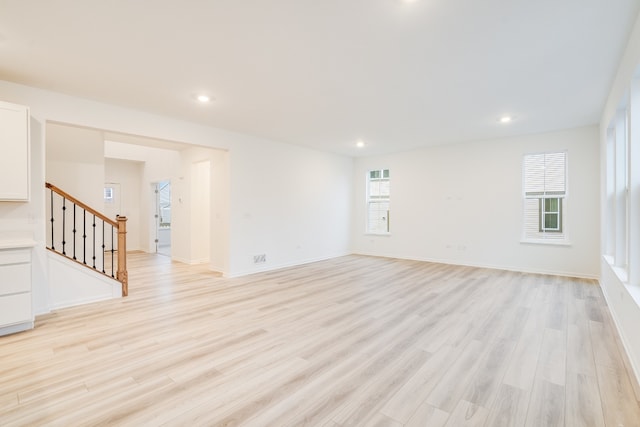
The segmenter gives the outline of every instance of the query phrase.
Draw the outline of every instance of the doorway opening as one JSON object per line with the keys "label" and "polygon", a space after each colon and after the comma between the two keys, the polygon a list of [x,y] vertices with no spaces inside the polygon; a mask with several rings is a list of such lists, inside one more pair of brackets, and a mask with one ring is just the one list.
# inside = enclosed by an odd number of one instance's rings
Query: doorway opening
{"label": "doorway opening", "polygon": [[156,253],[168,256],[171,256],[171,183],[168,181],[161,181],[155,184],[154,192],[155,198],[155,214],[156,234],[155,239]]}

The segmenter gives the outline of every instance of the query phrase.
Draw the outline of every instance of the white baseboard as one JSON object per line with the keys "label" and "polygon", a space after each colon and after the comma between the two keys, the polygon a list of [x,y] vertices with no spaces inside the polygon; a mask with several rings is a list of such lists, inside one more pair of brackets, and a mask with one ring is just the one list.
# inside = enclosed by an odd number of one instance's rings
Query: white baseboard
{"label": "white baseboard", "polygon": [[388,258],[401,259],[414,261],[429,262],[449,265],[471,267],[492,269],[518,272],[535,274],[552,275],[567,277],[599,280],[599,275],[586,275],[582,273],[563,271],[540,269],[532,269],[494,264],[463,262],[452,260],[433,258],[418,257],[393,255],[374,253],[359,252],[354,255],[361,255]]}
{"label": "white baseboard", "polygon": [[332,255],[305,259],[301,260],[288,262],[272,265],[268,263],[262,264],[262,266],[255,269],[242,271],[239,272],[223,273],[223,278],[236,278],[253,274],[277,270],[279,269],[293,267],[306,264],[323,261],[349,255],[351,253],[341,253]]}
{"label": "white baseboard", "polygon": [[34,328],[34,323],[35,322],[31,321],[21,323],[0,328],[0,336],[12,334],[29,330]]}

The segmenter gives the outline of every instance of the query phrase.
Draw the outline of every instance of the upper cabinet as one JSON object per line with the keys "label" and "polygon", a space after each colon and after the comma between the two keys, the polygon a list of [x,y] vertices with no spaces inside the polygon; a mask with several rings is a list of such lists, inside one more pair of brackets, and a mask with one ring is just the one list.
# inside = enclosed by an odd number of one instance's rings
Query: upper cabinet
{"label": "upper cabinet", "polygon": [[29,111],[28,107],[0,101],[0,201],[29,201],[30,154],[29,125]]}

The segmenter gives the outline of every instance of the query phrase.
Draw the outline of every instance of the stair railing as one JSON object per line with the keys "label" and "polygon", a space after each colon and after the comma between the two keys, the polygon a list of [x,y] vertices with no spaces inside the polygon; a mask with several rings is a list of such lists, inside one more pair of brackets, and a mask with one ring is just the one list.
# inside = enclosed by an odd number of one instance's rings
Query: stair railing
{"label": "stair railing", "polygon": [[45,183],[46,188],[50,190],[48,204],[50,204],[50,223],[47,235],[47,249],[63,256],[108,277],[117,280],[122,284],[122,296],[128,296],[128,276],[126,258],[126,224],[127,218],[123,216],[117,216],[114,221],[50,183]]}

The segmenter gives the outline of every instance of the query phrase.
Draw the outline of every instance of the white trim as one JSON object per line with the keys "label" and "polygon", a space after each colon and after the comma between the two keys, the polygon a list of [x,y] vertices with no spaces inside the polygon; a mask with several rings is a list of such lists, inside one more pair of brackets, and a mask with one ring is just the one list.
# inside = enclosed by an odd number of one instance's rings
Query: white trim
{"label": "white trim", "polygon": [[12,334],[29,330],[34,328],[34,321],[29,321],[15,324],[0,328],[0,336]]}
{"label": "white trim", "polygon": [[104,301],[111,300],[116,298],[120,298],[123,296],[103,295],[103,296],[91,298],[80,298],[71,300],[67,300],[60,302],[56,304],[52,304],[50,308],[52,310],[67,308]]}
{"label": "white trim", "polygon": [[555,240],[551,239],[521,239],[520,242],[522,244],[546,245],[563,246],[572,246],[572,242],[568,240],[564,239]]}
{"label": "white trim", "polygon": [[[210,262],[209,259],[188,259],[180,257],[170,256],[168,257],[173,261],[174,261],[189,265],[194,265],[207,264]],[[161,253],[156,253],[152,252],[152,254],[156,254],[162,256],[167,256]]]}
{"label": "white trim", "polygon": [[[379,234],[386,234],[390,233],[390,210],[391,206],[390,195],[390,168],[384,168],[380,169],[371,169],[367,171],[366,180],[366,192],[365,197],[366,205],[366,209],[365,234],[370,234],[374,235]],[[387,203],[389,207],[387,211],[387,232],[376,232],[370,230],[370,222],[371,204],[373,203]],[[387,181],[389,185],[389,195],[386,197],[378,196],[381,198],[372,198],[370,194],[371,186],[372,182],[381,182],[383,181]],[[380,178],[371,178],[371,172],[380,172]],[[384,177],[384,171],[388,172],[387,178]]]}
{"label": "white trim", "polygon": [[221,277],[230,279],[237,278],[253,274],[260,273],[268,272],[281,269],[299,266],[316,262],[324,261],[345,256],[352,255],[352,253],[342,253],[323,257],[309,258],[304,260],[293,262],[287,262],[271,266],[262,264],[262,267],[251,270],[247,270],[238,272],[230,273],[223,272]]}
{"label": "white trim", "polygon": [[[568,242],[570,225],[567,220],[568,216],[567,207],[569,204],[569,150],[566,148],[541,152],[529,152],[523,153],[521,166],[522,170],[521,184],[522,186],[522,210],[521,214],[522,224],[522,234],[521,243],[532,243],[537,244],[540,239],[533,237],[527,238],[526,235],[533,236],[534,233],[527,233],[527,201],[530,200],[553,198],[561,199],[562,206],[559,206],[559,210],[558,214],[560,222],[558,231],[552,229],[550,232],[562,235],[562,239],[558,239],[558,241],[565,242],[566,246],[571,244]],[[564,188],[561,194],[547,194],[547,189],[546,178],[547,174],[546,169],[543,173],[544,178],[543,183],[542,194],[527,194],[527,157],[544,155],[544,165],[546,165],[546,155],[564,154],[564,176],[563,180]],[[544,206],[543,206],[538,217],[538,228],[541,230],[544,228]],[[559,193],[560,189],[556,191],[549,191],[552,193]],[[561,243],[550,243],[553,244],[563,244]],[[540,231],[544,233],[547,231]]]}
{"label": "white trim", "polygon": [[624,287],[636,304],[640,307],[640,285],[634,285],[629,282],[629,278],[628,271],[625,267],[616,266],[614,262],[613,257],[607,255],[603,255],[603,260],[607,263],[614,274]]}
{"label": "white trim", "polygon": [[16,239],[12,240],[0,240],[0,250],[8,249],[12,249],[29,248],[34,247],[38,244],[35,240],[31,239]]}
{"label": "white trim", "polygon": [[[621,322],[618,316],[618,312],[614,309],[618,304],[609,293],[609,286],[603,284],[599,280],[599,284],[610,312],[612,318],[624,350],[628,356],[629,363],[637,381],[640,382],[640,365],[636,363],[636,359],[634,359],[633,354],[630,350],[631,346],[625,333],[625,329],[621,327]],[[629,294],[636,304],[640,307],[640,287],[627,284],[620,280],[620,272],[627,274],[624,270],[616,267],[613,263],[613,257],[604,254],[602,257],[604,268],[608,267],[614,275],[620,282],[622,286]],[[622,294],[619,296],[622,298]]]}
{"label": "white trim", "polygon": [[526,269],[521,267],[480,263],[466,262],[436,258],[417,257],[385,254],[359,252],[352,255],[361,255],[377,257],[399,259],[415,261],[428,262],[458,266],[472,267],[519,272],[526,273],[546,275],[553,275],[566,277],[599,280],[599,276],[567,271],[548,270],[542,269],[538,270],[534,269]]}

